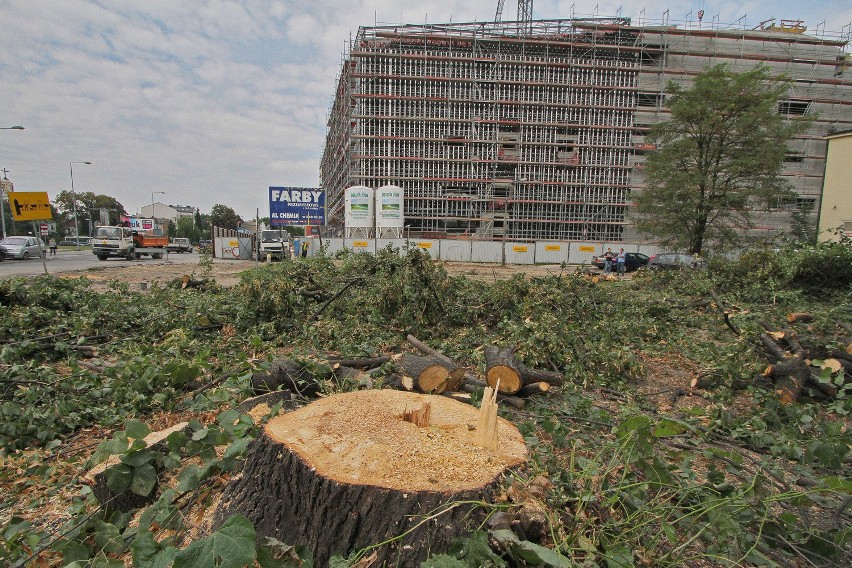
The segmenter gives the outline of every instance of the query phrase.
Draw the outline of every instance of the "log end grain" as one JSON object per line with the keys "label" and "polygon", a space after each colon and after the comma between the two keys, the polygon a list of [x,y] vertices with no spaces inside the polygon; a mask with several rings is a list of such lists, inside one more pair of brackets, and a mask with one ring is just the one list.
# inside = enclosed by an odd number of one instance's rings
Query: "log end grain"
{"label": "log end grain", "polygon": [[[266,435],[295,453],[321,476],[343,483],[368,485],[404,491],[457,491],[484,486],[511,467],[525,463],[527,450],[522,436],[514,425],[502,418],[497,421],[498,448],[493,451],[475,445],[475,428],[478,418],[477,409],[446,397],[390,390],[374,390],[345,393],[321,399],[295,411],[274,418],[265,427]],[[418,408],[428,403],[430,407],[430,427],[420,428],[402,418],[407,409]]]}

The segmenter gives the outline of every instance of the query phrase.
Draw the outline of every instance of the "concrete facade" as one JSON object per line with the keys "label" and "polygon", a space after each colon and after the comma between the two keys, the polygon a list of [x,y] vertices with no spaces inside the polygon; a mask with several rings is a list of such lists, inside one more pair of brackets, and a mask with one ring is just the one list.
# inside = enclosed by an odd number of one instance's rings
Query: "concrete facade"
{"label": "concrete facade", "polygon": [[848,237],[852,238],[852,130],[827,137],[828,146],[819,223],[819,240],[824,241],[836,241],[840,236],[834,231],[838,229]]}

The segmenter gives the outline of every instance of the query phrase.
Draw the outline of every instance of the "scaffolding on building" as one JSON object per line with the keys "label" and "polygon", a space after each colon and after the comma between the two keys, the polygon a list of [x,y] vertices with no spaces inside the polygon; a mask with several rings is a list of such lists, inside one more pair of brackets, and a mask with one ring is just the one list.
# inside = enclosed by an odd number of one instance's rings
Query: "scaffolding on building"
{"label": "scaffolding on building", "polygon": [[331,225],[342,225],[345,188],[356,185],[376,188],[390,184],[403,188],[406,230],[413,235],[493,239],[613,242],[633,239],[628,213],[631,192],[643,188],[643,155],[654,148],[643,139],[651,125],[666,118],[663,93],[669,80],[686,82],[709,65],[724,62],[741,71],[760,62],[795,79],[784,112],[792,114],[820,112],[809,131],[793,142],[787,171],[801,195],[819,198],[826,147],[821,141],[830,128],[852,125],[852,90],[845,38],[819,38],[776,28],[753,30],[721,28],[690,29],[667,25],[632,25],[628,18],[577,18],[564,20],[361,27],[345,55],[334,102],[328,118],[328,133],[320,173]]}

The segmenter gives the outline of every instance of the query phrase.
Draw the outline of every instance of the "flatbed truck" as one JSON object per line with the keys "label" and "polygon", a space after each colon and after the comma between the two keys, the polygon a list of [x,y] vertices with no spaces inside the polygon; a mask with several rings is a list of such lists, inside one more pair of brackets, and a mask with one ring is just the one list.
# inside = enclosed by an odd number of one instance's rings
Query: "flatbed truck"
{"label": "flatbed truck", "polygon": [[159,236],[142,233],[129,227],[113,226],[99,226],[92,242],[92,252],[99,260],[104,261],[110,257],[120,257],[130,260],[139,259],[143,256],[150,256],[155,259],[161,259],[167,252],[168,236]]}

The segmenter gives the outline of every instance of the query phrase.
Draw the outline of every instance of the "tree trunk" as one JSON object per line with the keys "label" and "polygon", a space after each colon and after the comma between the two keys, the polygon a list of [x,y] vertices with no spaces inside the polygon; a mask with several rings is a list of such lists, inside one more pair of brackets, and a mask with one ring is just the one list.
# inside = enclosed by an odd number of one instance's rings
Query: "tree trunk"
{"label": "tree trunk", "polygon": [[492,388],[496,388],[499,379],[499,385],[498,392],[506,394],[515,394],[524,386],[534,383],[545,382],[551,385],[562,385],[564,381],[562,375],[555,372],[531,368],[514,358],[514,348],[501,348],[494,346],[487,346],[484,352],[486,367],[486,383]]}
{"label": "tree trunk", "polygon": [[[231,480],[213,518],[216,527],[233,514],[245,515],[254,525],[259,539],[268,535],[289,544],[306,546],[312,550],[316,567],[328,566],[330,556],[368,550],[379,543],[392,541],[374,550],[378,554],[373,566],[417,566],[430,554],[445,552],[453,539],[476,529],[486,513],[468,502],[489,501],[502,475],[510,468],[524,463],[527,454],[521,434],[510,422],[497,418],[497,451],[475,446],[476,433],[468,426],[477,423],[478,411],[472,406],[443,397],[389,390],[343,393],[320,399],[307,406],[271,420],[249,450],[242,475]],[[422,408],[430,404],[430,425],[422,428],[402,419],[405,412]]]}
{"label": "tree trunk", "polygon": [[452,380],[448,382],[447,390],[457,390],[463,381],[470,380],[476,380],[477,377],[465,369],[455,361],[449,357],[427,345],[411,334],[408,334],[406,340],[414,347],[422,353],[436,357],[442,360],[449,365],[456,368],[460,369],[464,372],[460,374],[457,372],[452,374]]}
{"label": "tree trunk", "polygon": [[413,378],[418,388],[423,392],[429,394],[439,394],[446,390],[448,385],[459,381],[464,375],[464,369],[448,363],[441,358],[433,356],[420,356],[409,353],[404,353],[396,361],[398,369],[404,374]]}
{"label": "tree trunk", "polygon": [[282,359],[273,362],[268,370],[257,372],[252,375],[252,386],[256,395],[283,389],[289,390],[303,397],[314,397],[321,391],[320,381],[313,375],[307,372],[297,363],[288,359]]}

